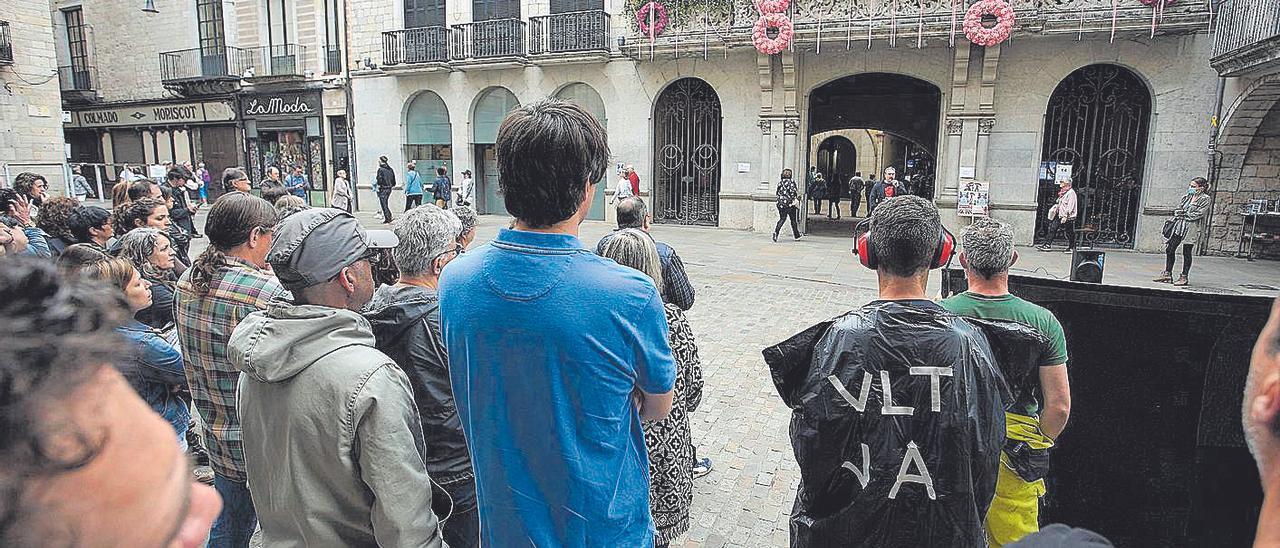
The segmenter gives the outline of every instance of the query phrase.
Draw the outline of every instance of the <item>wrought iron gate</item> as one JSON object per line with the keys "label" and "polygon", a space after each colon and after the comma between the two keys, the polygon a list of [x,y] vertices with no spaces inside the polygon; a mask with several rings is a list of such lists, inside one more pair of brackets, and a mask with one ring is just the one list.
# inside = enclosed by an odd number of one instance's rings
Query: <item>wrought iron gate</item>
{"label": "wrought iron gate", "polygon": [[[1047,111],[1042,161],[1071,164],[1073,184],[1079,198],[1079,211],[1076,226],[1086,243],[1106,246],[1132,247],[1139,206],[1151,110],[1150,94],[1144,83],[1130,70],[1116,65],[1098,64],[1078,69],[1060,83],[1051,97]],[[1056,202],[1057,188],[1051,178],[1040,182],[1036,230],[1037,240],[1047,237],[1051,224],[1046,219],[1048,210]]]}
{"label": "wrought iron gate", "polygon": [[718,226],[718,197],[720,186],[721,107],[717,94],[707,82],[695,78],[685,78],[672,83],[658,99],[654,117],[654,171],[655,175],[654,222]]}

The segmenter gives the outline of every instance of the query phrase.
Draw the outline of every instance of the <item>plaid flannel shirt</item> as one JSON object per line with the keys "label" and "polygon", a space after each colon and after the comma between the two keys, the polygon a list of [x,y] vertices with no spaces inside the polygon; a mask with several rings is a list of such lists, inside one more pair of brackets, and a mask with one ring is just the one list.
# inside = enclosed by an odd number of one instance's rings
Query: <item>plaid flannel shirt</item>
{"label": "plaid flannel shirt", "polygon": [[227,345],[234,328],[250,313],[265,309],[271,300],[289,296],[275,277],[238,258],[226,256],[226,265],[216,271],[207,294],[197,295],[191,285],[190,276],[193,270],[189,269],[179,281],[174,299],[175,321],[186,364],[186,375],[192,398],[203,420],[203,434],[211,466],[217,474],[238,481],[246,481],[246,476],[240,424],[236,408],[239,371],[227,358]]}

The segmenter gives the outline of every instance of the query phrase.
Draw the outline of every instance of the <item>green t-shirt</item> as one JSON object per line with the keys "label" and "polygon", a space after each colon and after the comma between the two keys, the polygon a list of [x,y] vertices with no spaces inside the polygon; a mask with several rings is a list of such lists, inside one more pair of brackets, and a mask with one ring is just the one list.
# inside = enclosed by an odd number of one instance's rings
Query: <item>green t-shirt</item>
{"label": "green t-shirt", "polygon": [[[1039,364],[1042,367],[1065,364],[1068,359],[1065,336],[1061,324],[1051,312],[1045,308],[1010,294],[997,297],[986,296],[969,292],[964,292],[943,300],[941,304],[944,308],[958,315],[978,318],[1015,321],[1035,328],[1051,341],[1050,349],[1042,357]],[[1017,403],[1010,411],[1019,412],[1017,408],[1022,407],[1022,411],[1029,416],[1038,416],[1040,391],[1038,387],[1033,392],[1034,401]]]}

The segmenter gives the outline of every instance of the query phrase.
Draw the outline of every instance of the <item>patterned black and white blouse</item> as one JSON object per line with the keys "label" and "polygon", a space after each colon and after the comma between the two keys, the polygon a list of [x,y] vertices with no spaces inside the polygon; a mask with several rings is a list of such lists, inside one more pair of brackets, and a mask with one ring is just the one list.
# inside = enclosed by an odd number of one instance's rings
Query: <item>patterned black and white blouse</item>
{"label": "patterned black and white blouse", "polygon": [[777,200],[777,206],[781,208],[790,207],[793,201],[797,200],[798,194],[798,189],[794,179],[782,179],[778,184],[776,192]]}
{"label": "patterned black and white blouse", "polygon": [[689,515],[693,494],[693,478],[694,450],[691,438],[689,415],[701,403],[703,383],[702,372],[696,344],[686,317],[679,307],[667,303],[665,313],[669,328],[669,341],[677,366],[672,411],[664,420],[642,423],[650,462],[650,498],[651,512],[657,531],[656,543],[667,543],[689,530]]}

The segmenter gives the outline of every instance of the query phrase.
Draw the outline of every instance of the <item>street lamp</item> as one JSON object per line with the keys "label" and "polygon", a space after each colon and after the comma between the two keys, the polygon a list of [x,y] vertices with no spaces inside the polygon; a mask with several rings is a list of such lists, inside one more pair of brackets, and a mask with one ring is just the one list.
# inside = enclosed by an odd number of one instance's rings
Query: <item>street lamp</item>
{"label": "street lamp", "polygon": [[155,5],[155,0],[146,0],[144,6],[141,10],[145,13],[155,14],[159,12],[158,11]]}

